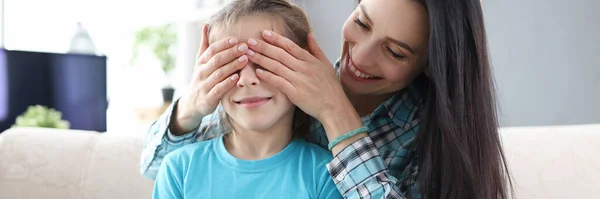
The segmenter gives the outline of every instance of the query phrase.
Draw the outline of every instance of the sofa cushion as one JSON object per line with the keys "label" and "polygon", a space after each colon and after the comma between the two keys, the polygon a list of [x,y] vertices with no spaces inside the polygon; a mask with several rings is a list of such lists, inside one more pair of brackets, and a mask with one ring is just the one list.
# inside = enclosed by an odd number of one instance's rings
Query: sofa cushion
{"label": "sofa cushion", "polygon": [[101,133],[86,131],[50,129],[38,128],[12,128],[0,134],[0,198],[151,198],[153,181],[143,178],[138,172],[139,159],[142,147],[142,141],[143,132],[137,135],[114,133]]}
{"label": "sofa cushion", "polygon": [[[101,133],[85,131],[32,128],[13,128],[0,134],[0,198],[133,198],[151,198],[153,181],[143,178],[139,173],[139,158],[142,148],[143,131],[138,134],[112,133]],[[542,198],[546,199],[579,198],[596,198],[600,189],[600,134],[600,124],[592,125],[534,127],[517,127],[501,129],[502,140],[509,167],[513,177],[516,198]]]}
{"label": "sofa cushion", "polygon": [[599,198],[600,182],[600,124],[592,125],[557,126],[502,128],[501,133],[506,157],[513,176],[516,198],[537,199],[590,198]]}

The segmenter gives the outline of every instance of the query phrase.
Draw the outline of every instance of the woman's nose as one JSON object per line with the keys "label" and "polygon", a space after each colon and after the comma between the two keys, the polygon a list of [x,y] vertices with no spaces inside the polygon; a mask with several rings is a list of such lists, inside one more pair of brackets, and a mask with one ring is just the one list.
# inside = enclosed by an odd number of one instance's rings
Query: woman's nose
{"label": "woman's nose", "polygon": [[260,84],[260,81],[256,75],[255,70],[256,67],[252,66],[252,64],[249,64],[241,70],[239,72],[239,79],[237,83],[237,87],[255,86]]}
{"label": "woman's nose", "polygon": [[353,63],[363,68],[367,68],[373,65],[374,59],[377,59],[376,49],[373,44],[367,41],[364,41],[363,43],[357,44],[353,47],[351,56]]}

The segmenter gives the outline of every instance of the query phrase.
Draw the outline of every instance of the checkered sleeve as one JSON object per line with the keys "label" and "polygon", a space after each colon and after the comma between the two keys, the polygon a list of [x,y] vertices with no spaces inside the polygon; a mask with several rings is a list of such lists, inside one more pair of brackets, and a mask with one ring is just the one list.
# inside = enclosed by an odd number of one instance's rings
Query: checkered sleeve
{"label": "checkered sleeve", "polygon": [[143,176],[154,180],[156,176],[164,157],[169,153],[183,146],[202,140],[210,139],[212,134],[207,132],[216,130],[218,128],[211,128],[219,123],[217,122],[211,122],[204,118],[212,118],[210,115],[203,118],[201,125],[190,132],[180,136],[174,135],[169,129],[170,122],[172,114],[177,105],[178,100],[177,100],[167,108],[167,110],[155,121],[150,125],[145,138],[144,147],[142,151],[140,165],[140,171]]}
{"label": "checkered sleeve", "polygon": [[328,169],[339,191],[343,194],[345,198],[406,198],[396,185],[399,180],[389,174],[383,159],[380,155],[371,138],[365,137],[360,139],[348,146],[339,153],[334,158],[327,166]]}

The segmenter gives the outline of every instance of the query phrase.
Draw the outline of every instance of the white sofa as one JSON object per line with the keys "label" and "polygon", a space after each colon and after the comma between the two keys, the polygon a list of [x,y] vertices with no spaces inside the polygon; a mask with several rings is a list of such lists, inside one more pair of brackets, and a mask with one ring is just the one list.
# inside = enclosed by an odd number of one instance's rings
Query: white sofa
{"label": "white sofa", "polygon": [[501,130],[505,153],[513,176],[516,195],[517,199],[595,199],[600,198],[600,124],[589,124],[591,125],[531,127],[506,128]]}
{"label": "white sofa", "polygon": [[40,128],[12,128],[0,134],[0,199],[39,199],[43,198],[58,199],[151,199],[153,182],[141,176],[138,168],[143,140],[142,131],[138,135],[114,133],[102,133],[83,131],[46,129]]}
{"label": "white sofa", "polygon": [[[117,199],[151,198],[152,181],[140,176],[138,167],[144,132],[134,135],[115,132],[103,133],[80,131],[31,128],[13,128],[0,134],[0,199],[45,198],[76,199],[94,199],[98,198]],[[531,199],[600,198],[600,158],[600,124],[594,125],[506,128],[501,130],[506,154],[515,184],[516,198]]]}

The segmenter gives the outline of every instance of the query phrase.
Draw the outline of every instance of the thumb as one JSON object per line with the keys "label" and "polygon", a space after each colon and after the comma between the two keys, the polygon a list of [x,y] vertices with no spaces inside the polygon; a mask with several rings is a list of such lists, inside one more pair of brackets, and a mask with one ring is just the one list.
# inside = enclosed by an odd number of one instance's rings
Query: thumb
{"label": "thumb", "polygon": [[203,24],[202,29],[202,36],[198,53],[197,54],[196,58],[199,59],[200,57],[208,47],[209,46],[208,43],[209,40],[208,35],[209,27],[207,24]]}
{"label": "thumb", "polygon": [[321,61],[327,63],[329,63],[329,61],[321,49],[318,45],[314,36],[311,32],[307,37],[308,49],[311,54]]}

